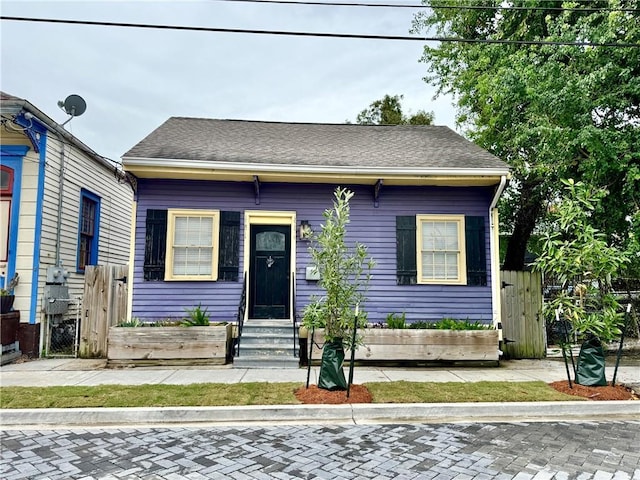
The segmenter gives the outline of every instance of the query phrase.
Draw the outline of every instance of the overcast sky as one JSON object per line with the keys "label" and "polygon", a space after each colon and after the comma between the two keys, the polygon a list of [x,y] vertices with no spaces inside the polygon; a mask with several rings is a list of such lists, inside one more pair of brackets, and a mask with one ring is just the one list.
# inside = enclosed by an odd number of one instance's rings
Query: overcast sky
{"label": "overcast sky", "polygon": [[[171,116],[298,122],[342,123],[355,120],[357,113],[385,95],[404,95],[403,107],[406,114],[422,109],[435,112],[435,124],[455,127],[451,98],[433,100],[434,88],[423,82],[427,66],[419,61],[424,43],[415,41],[316,38],[227,33],[194,32],[16,22],[1,21],[1,90],[27,100],[61,124],[68,117],[56,104],[71,94],[81,95],[87,103],[87,111],[67,124],[66,128],[98,153],[115,160]],[[29,17],[228,28],[410,36],[411,19],[417,10],[405,8],[374,8],[244,3],[209,0],[187,1],[54,1],[0,1],[2,15]],[[375,0],[380,3],[420,4],[417,0]]]}

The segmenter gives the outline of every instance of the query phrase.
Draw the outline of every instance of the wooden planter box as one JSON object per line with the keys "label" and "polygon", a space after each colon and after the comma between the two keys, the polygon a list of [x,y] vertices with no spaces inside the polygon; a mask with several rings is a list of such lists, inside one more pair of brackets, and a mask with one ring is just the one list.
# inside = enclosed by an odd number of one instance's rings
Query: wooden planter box
{"label": "wooden planter box", "polygon": [[[362,330],[364,344],[355,351],[355,360],[378,361],[499,361],[499,338],[497,330],[448,330],[426,329],[380,329],[373,328]],[[323,351],[314,344],[312,353],[314,361],[320,359]],[[324,335],[316,333],[316,337],[314,343],[322,345]]]}
{"label": "wooden planter box", "polygon": [[224,325],[193,327],[110,327],[108,337],[108,359],[110,363],[131,363],[145,365],[153,365],[224,364],[230,356],[232,337],[232,323]]}

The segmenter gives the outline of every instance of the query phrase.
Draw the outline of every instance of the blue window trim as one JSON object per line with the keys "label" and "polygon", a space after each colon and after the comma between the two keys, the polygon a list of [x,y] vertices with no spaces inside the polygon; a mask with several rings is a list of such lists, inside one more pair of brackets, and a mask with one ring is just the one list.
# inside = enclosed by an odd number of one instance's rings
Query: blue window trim
{"label": "blue window trim", "polygon": [[22,145],[2,145],[0,148],[0,158],[3,166],[7,167],[13,170],[13,183],[12,198],[10,212],[10,235],[8,241],[8,252],[6,276],[0,278],[0,287],[4,288],[6,279],[13,278],[16,268],[16,255],[19,221],[19,209],[21,193],[23,156],[28,152],[30,147]]}
{"label": "blue window trim", "polygon": [[78,240],[76,262],[76,269],[77,273],[84,274],[84,269],[80,268],[81,239],[82,223],[82,208],[85,198],[95,202],[96,206],[94,222],[94,233],[91,245],[91,257],[88,264],[91,265],[96,265],[98,262],[99,234],[100,226],[100,197],[93,193],[85,189],[81,189],[78,227]]}

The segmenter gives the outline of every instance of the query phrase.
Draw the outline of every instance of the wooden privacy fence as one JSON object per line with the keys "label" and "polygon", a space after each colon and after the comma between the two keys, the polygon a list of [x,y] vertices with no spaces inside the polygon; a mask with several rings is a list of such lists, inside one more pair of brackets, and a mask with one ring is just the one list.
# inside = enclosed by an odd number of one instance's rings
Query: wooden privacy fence
{"label": "wooden privacy fence", "polygon": [[79,354],[80,358],[107,358],[107,340],[109,327],[115,325],[119,322],[126,319],[127,309],[127,281],[128,265],[101,265],[86,267],[82,315],[80,331]]}
{"label": "wooden privacy fence", "polygon": [[535,359],[544,358],[546,354],[546,339],[544,319],[542,313],[542,289],[541,276],[540,272],[518,271],[501,271],[501,300],[503,339],[508,340],[501,345],[505,358],[516,359]]}

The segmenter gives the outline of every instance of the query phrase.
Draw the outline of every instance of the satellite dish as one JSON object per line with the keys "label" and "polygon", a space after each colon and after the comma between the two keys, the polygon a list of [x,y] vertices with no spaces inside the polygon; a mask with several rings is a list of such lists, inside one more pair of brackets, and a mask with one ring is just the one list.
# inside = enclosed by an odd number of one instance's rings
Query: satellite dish
{"label": "satellite dish", "polygon": [[84,99],[80,96],[75,94],[71,94],[66,98],[64,102],[60,101],[58,102],[58,106],[64,109],[66,113],[72,117],[79,116],[85,112],[86,108],[86,103]]}

